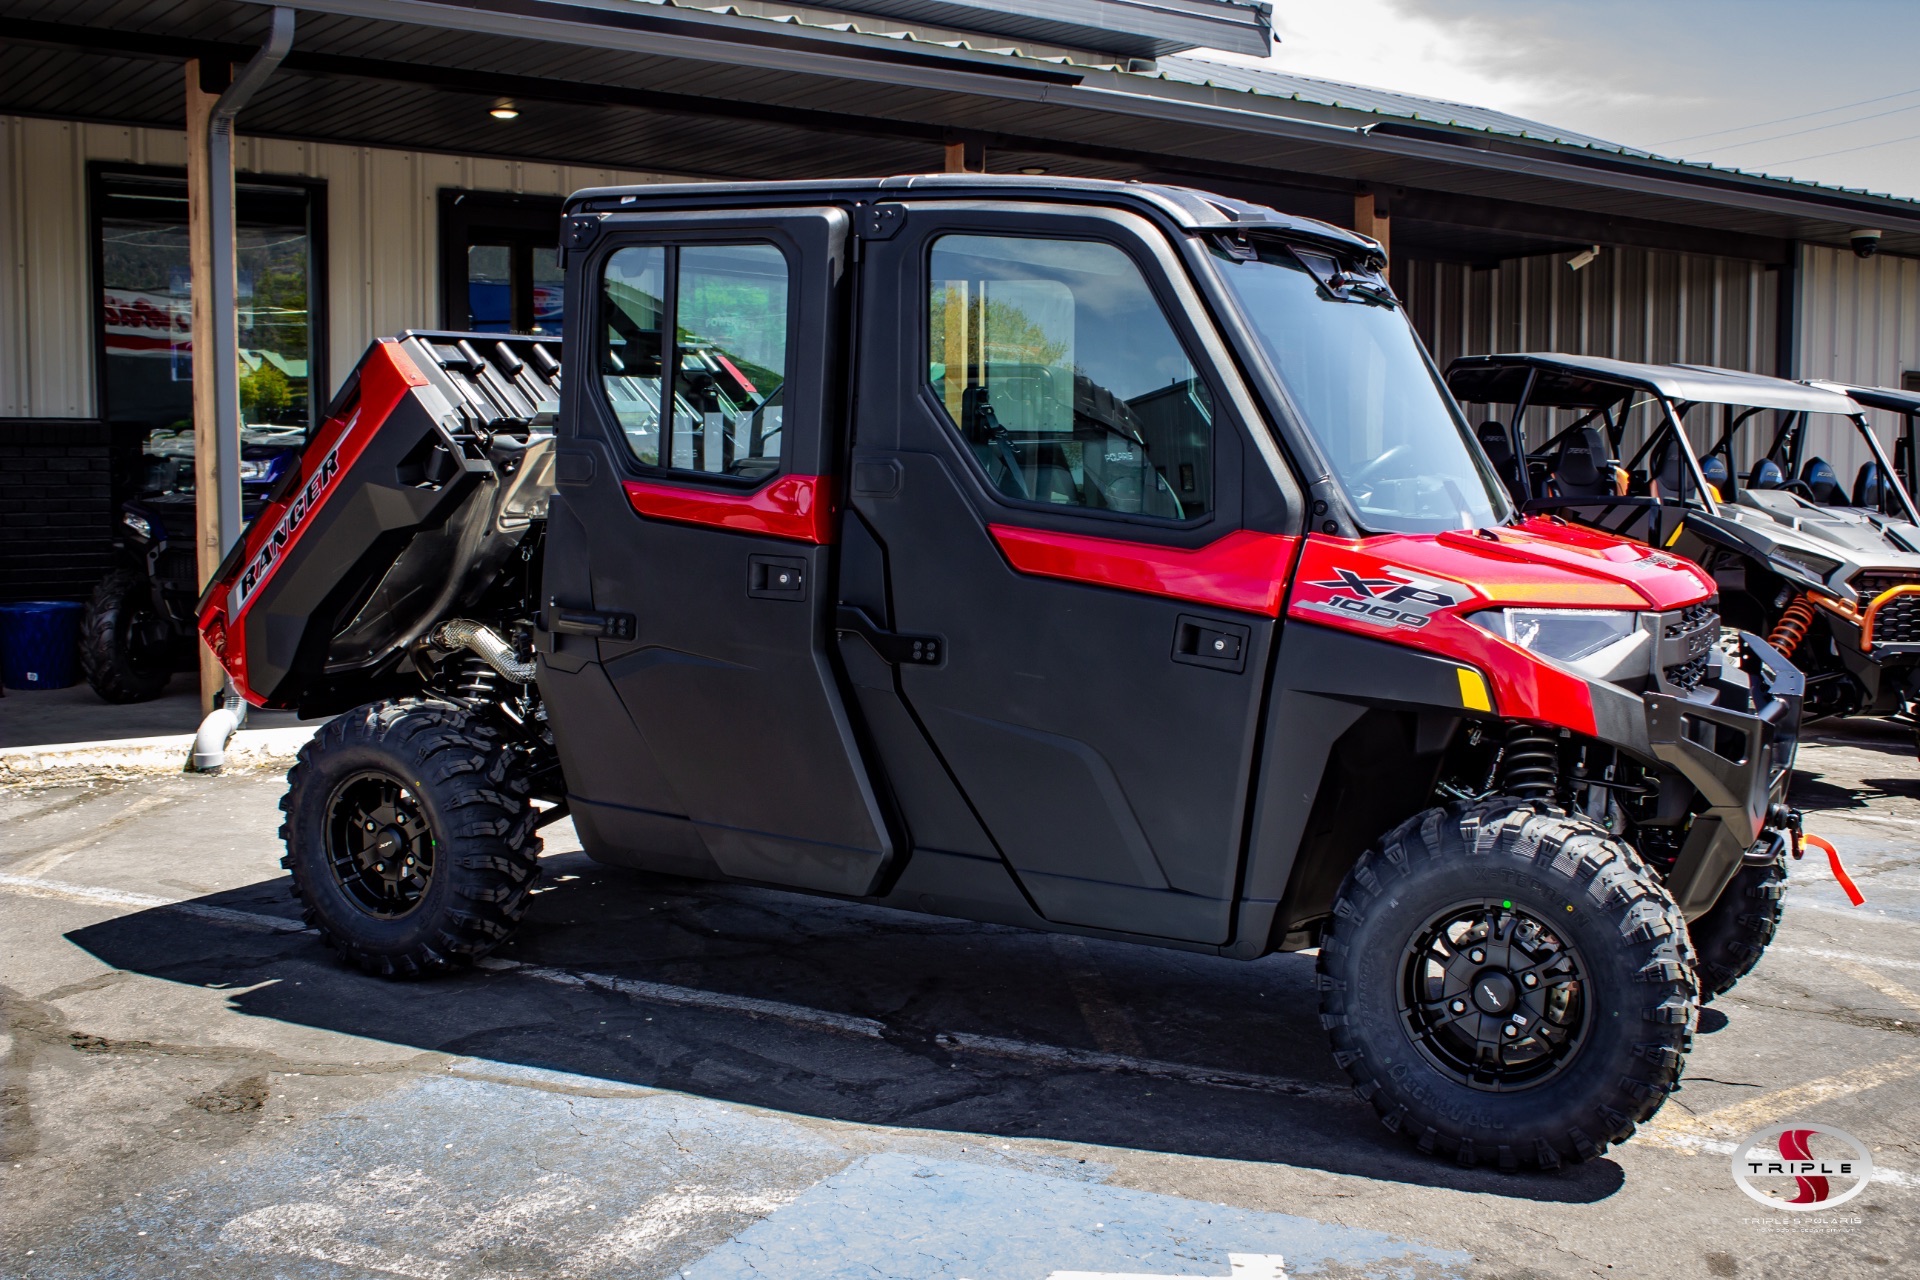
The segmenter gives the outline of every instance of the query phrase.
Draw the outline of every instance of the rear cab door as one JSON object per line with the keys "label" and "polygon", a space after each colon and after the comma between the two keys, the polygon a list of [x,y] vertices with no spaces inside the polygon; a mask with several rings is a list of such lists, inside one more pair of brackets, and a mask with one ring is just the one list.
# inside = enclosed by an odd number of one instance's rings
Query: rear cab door
{"label": "rear cab door", "polygon": [[[877,209],[863,252],[862,339],[843,576],[841,654],[876,736],[911,720],[966,803],[967,814],[934,799],[939,786],[894,779],[915,859],[954,854],[1003,860],[1038,913],[1058,923],[1216,945],[1230,939],[1263,701],[1302,506],[1292,484],[1246,434],[1259,417],[1166,235],[1140,214],[1105,208],[953,201]],[[888,764],[912,756],[905,743],[882,746]]]}
{"label": "rear cab door", "polygon": [[837,208],[573,215],[565,226],[570,255],[566,395],[545,553],[541,679],[582,840],[599,858],[700,875],[719,875],[852,895],[870,893],[895,853],[827,656],[835,442],[844,432],[841,336],[849,217]]}

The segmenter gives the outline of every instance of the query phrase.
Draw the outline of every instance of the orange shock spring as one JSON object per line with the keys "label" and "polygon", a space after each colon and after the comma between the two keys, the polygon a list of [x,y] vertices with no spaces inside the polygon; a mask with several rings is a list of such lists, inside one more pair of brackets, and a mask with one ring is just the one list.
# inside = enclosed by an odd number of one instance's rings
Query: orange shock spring
{"label": "orange shock spring", "polygon": [[1769,643],[1779,651],[1783,657],[1791,658],[1798,646],[1803,642],[1815,616],[1814,606],[1805,593],[1800,593],[1791,601],[1769,635]]}

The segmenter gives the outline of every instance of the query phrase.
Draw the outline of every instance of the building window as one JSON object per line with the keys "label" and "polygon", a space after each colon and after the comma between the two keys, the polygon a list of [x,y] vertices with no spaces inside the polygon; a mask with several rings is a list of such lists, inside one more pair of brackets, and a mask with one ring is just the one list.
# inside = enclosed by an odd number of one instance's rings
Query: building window
{"label": "building window", "polygon": [[[178,172],[95,170],[93,176],[100,397],[104,419],[167,435],[192,432],[192,366],[187,188]],[[326,397],[317,382],[323,326],[319,312],[320,237],[315,226],[325,200],[316,185],[242,177],[236,184],[236,250],[241,411],[246,430],[276,437],[310,428]]]}
{"label": "building window", "polygon": [[[646,465],[757,481],[778,471],[782,445],[782,395],[788,364],[789,275],[785,256],[771,243],[733,245],[643,246],[620,249],[609,259],[602,279],[600,360],[603,389],[635,460]],[[663,334],[673,334],[673,358],[661,361]],[[674,405],[672,414],[661,414],[662,401]]]}
{"label": "building window", "polygon": [[564,275],[557,250],[562,199],[445,189],[441,190],[442,322],[449,329],[473,332],[559,334],[563,331]]}
{"label": "building window", "polygon": [[929,291],[929,383],[994,488],[1007,497],[1061,506],[1182,520],[1203,518],[1211,508],[1212,399],[1137,266],[1119,247],[1104,242],[949,235],[932,244]]}

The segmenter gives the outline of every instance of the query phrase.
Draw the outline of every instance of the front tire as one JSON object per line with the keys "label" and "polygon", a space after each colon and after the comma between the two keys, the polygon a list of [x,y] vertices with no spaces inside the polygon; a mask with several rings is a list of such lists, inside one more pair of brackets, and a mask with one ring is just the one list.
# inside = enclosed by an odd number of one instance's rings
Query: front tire
{"label": "front tire", "polygon": [[1427,1152],[1451,1156],[1461,1163],[1549,1169],[1597,1156],[1652,1116],[1679,1079],[1695,1016],[1695,980],[1684,918],[1653,873],[1631,848],[1604,828],[1547,804],[1500,797],[1421,813],[1389,833],[1363,855],[1344,881],[1322,939],[1319,962],[1322,1015],[1337,1060],[1386,1125]]}
{"label": "front tire", "polygon": [[504,942],[525,912],[538,871],[539,840],[527,781],[516,769],[514,752],[499,730],[477,709],[440,699],[408,699],[370,704],[329,721],[300,752],[281,803],[287,868],[307,920],[340,955],[379,977],[413,978],[470,964]]}
{"label": "front tire", "polygon": [[1710,910],[1692,922],[1688,930],[1697,955],[1702,1005],[1725,993],[1754,968],[1776,933],[1782,916],[1788,874],[1783,854],[1766,865],[1743,866],[1732,878]]}
{"label": "front tire", "polygon": [[95,692],[107,703],[124,704],[148,701],[162,694],[171,676],[173,649],[170,623],[153,602],[153,584],[146,575],[124,568],[113,571],[98,585],[89,600],[81,625],[80,655],[83,672]]}

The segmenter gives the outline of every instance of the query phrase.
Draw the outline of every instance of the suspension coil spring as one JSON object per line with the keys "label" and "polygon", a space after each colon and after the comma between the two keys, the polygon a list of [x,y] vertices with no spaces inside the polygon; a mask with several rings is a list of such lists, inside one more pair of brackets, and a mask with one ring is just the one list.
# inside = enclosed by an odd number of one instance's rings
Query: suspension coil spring
{"label": "suspension coil spring", "polygon": [[1814,620],[1816,610],[1806,593],[1799,593],[1789,604],[1769,635],[1769,643],[1780,652],[1783,657],[1790,658],[1805,638]]}
{"label": "suspension coil spring", "polygon": [[1501,788],[1505,793],[1527,800],[1553,800],[1558,787],[1559,775],[1559,754],[1556,738],[1550,731],[1527,725],[1515,725],[1510,729],[1501,763]]}
{"label": "suspension coil spring", "polygon": [[489,700],[494,697],[498,675],[485,660],[476,655],[469,655],[463,663],[457,690],[462,697],[477,700]]}

